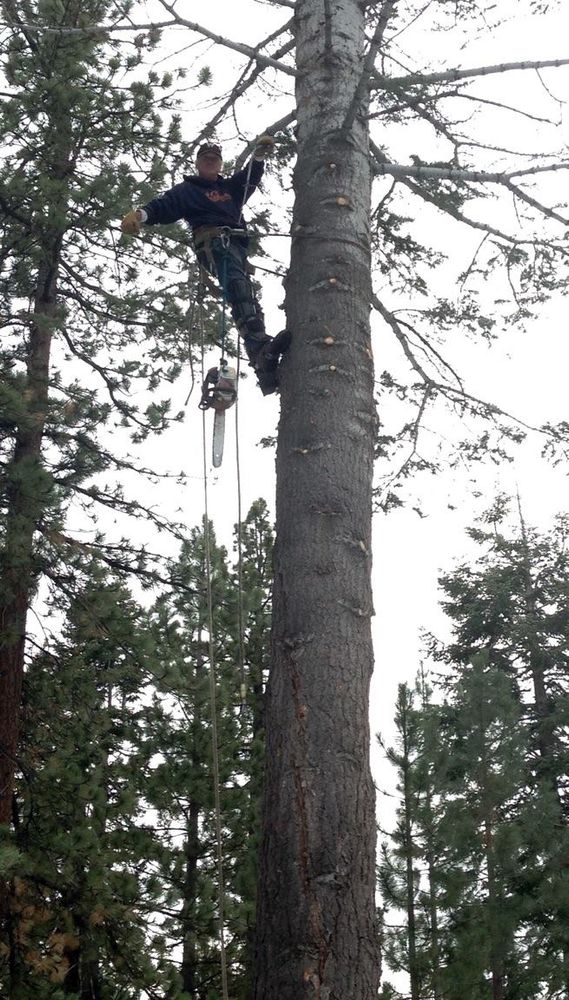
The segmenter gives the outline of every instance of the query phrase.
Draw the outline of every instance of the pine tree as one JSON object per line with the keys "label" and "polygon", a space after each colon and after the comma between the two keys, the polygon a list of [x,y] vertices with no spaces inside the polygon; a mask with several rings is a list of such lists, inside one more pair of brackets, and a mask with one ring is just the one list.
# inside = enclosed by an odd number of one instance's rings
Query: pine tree
{"label": "pine tree", "polygon": [[[170,108],[169,82],[152,73],[147,83],[137,82],[135,70],[142,66],[143,43],[156,44],[156,36],[143,39],[133,55],[124,53],[102,32],[90,30],[106,16],[116,17],[116,3],[42,0],[19,5],[7,0],[0,7],[9,28],[3,66],[8,93],[3,96],[0,135],[6,153],[0,169],[0,206],[3,217],[0,290],[4,336],[0,357],[2,422],[0,427],[3,468],[0,616],[3,622],[0,665],[5,695],[0,704],[0,825],[10,821],[12,779],[16,765],[27,612],[41,579],[73,584],[63,565],[76,542],[61,530],[70,502],[94,521],[107,509],[145,515],[162,527],[165,520],[125,495],[116,474],[138,468],[128,453],[128,432],[136,441],[167,426],[169,403],[155,398],[158,382],[176,378],[188,349],[178,333],[184,317],[179,298],[187,299],[187,268],[174,285],[155,275],[152,289],[137,290],[139,263],[129,250],[125,291],[117,268],[127,262],[109,227],[120,205],[134,198],[141,185],[127,151],[136,149],[143,171],[154,185],[165,175],[164,157],[180,150],[179,123],[174,116],[165,128],[158,113]],[[116,539],[108,559],[115,565],[142,569],[141,556]],[[127,396],[134,385],[153,394],[142,413]],[[97,441],[97,430],[107,425],[123,446]],[[124,71],[135,73],[131,83],[123,86]],[[187,237],[179,236],[179,255],[187,245]],[[94,536],[103,558],[102,532]],[[123,13],[131,6],[127,2],[117,5]]]}
{"label": "pine tree", "polygon": [[426,986],[425,993],[434,1000],[440,1000],[442,995],[441,966],[442,937],[444,929],[441,925],[443,912],[441,902],[442,891],[441,879],[448,864],[446,845],[440,831],[440,795],[438,783],[438,775],[442,765],[440,742],[440,713],[437,705],[432,702],[433,690],[422,663],[417,680],[417,693],[420,700],[420,706],[417,711],[417,723],[419,731],[421,752],[418,758],[415,780],[417,788],[417,830],[416,845],[421,857],[424,870],[418,898],[424,913],[425,936],[424,943],[424,979]]}
{"label": "pine tree", "polygon": [[149,898],[144,869],[157,850],[152,838],[141,824],[142,788],[132,754],[138,742],[139,703],[149,678],[153,652],[146,616],[122,585],[111,579],[105,569],[95,563],[86,568],[86,582],[69,601],[62,635],[50,649],[35,656],[26,672],[22,772],[14,800],[15,842],[19,852],[11,867],[9,933],[2,946],[8,957],[6,972],[0,969],[0,982],[13,1000],[73,995],[84,1000],[101,1000],[120,990],[124,997],[136,997],[157,978],[145,944],[145,913]]}
{"label": "pine tree", "polygon": [[[439,708],[431,703],[432,691],[422,666],[414,692],[405,685],[400,685],[395,710],[397,745],[386,749],[386,756],[397,772],[399,800],[396,825],[382,847],[379,869],[379,883],[382,899],[388,910],[385,926],[387,964],[391,970],[408,973],[411,995],[416,998],[428,997],[437,1000],[442,996],[441,969],[444,936],[443,889],[444,873],[448,865],[447,846],[441,837],[439,772],[442,766],[439,735],[440,717]],[[394,988],[385,981],[383,989]]]}
{"label": "pine tree", "polygon": [[[220,988],[219,919],[213,791],[211,713],[203,529],[191,533],[172,574],[173,591],[160,597],[150,615],[135,604],[128,592],[97,563],[74,562],[83,582],[70,597],[61,637],[34,659],[26,675],[22,774],[15,798],[15,834],[20,856],[2,855],[11,877],[10,925],[0,947],[9,960],[1,975],[15,1000],[32,995],[44,1000],[62,993],[92,1000],[120,994],[132,998],[145,994],[208,998]],[[244,1000],[250,993],[263,746],[262,704],[270,625],[269,596],[272,535],[265,502],[256,502],[241,527],[243,606],[243,643],[239,637],[237,575],[210,527],[215,642],[217,715],[222,792],[221,804],[224,864],[224,923],[231,995]]]}
{"label": "pine tree", "polygon": [[[167,914],[161,926],[165,966],[170,968],[173,998],[179,995],[206,998],[221,990],[218,939],[220,916],[213,781],[211,697],[204,530],[193,530],[175,571],[176,591],[159,599],[155,611],[157,635],[162,636],[158,646],[157,694],[150,715],[147,747],[148,801],[157,814],[161,829],[180,830],[180,836],[166,835],[164,854],[159,864]],[[243,636],[239,636],[238,572],[231,572],[225,550],[216,544],[213,526],[209,525],[212,585],[218,746],[220,772],[223,867],[223,915],[230,995],[243,1000],[249,996],[252,972],[252,942],[259,830],[259,800],[263,752],[262,703],[270,624],[268,607],[272,537],[265,504],[257,501],[241,526],[243,606]],[[178,942],[182,950],[180,976],[175,975],[168,954],[171,941]],[[161,762],[151,764],[157,754]]]}
{"label": "pine tree", "polygon": [[519,955],[516,945],[516,934],[520,926],[520,901],[514,885],[522,853],[520,829],[519,804],[525,783],[524,731],[520,723],[519,706],[511,680],[479,655],[470,666],[462,668],[447,685],[447,700],[441,711],[441,732],[446,752],[445,768],[438,774],[443,813],[440,819],[439,834],[446,842],[448,872],[444,905],[448,912],[442,985],[443,995],[458,999],[466,994],[474,998],[491,996],[493,1000],[519,995],[513,987]]}
{"label": "pine tree", "polygon": [[387,906],[405,914],[405,929],[403,934],[391,933],[387,956],[389,966],[396,971],[405,970],[409,976],[411,1000],[418,1000],[423,994],[422,986],[423,972],[418,939],[418,896],[420,875],[417,865],[418,859],[416,822],[418,809],[419,789],[417,782],[417,759],[420,749],[417,714],[415,710],[413,692],[404,684],[399,685],[395,711],[395,723],[399,744],[394,748],[386,748],[386,757],[397,770],[400,801],[395,828],[390,838],[390,847],[384,842],[379,870],[382,899]]}
{"label": "pine tree", "polygon": [[521,523],[518,535],[510,536],[504,530],[507,507],[502,498],[484,518],[491,528],[474,528],[470,534],[485,550],[474,567],[464,565],[441,580],[447,598],[446,609],[455,623],[456,642],[438,655],[461,662],[482,650],[494,667],[512,679],[526,732],[525,752],[527,788],[521,819],[526,840],[525,855],[516,881],[517,891],[525,902],[526,958],[520,962],[520,991],[526,988],[528,996],[546,987],[552,997],[567,995],[568,913],[567,859],[569,850],[566,784],[568,746],[566,736],[568,709],[566,670],[569,647],[565,608],[568,587],[567,518],[559,517],[552,531],[542,536]]}
{"label": "pine tree", "polygon": [[[478,560],[442,577],[446,611],[455,626],[453,640],[445,646],[430,642],[431,653],[446,666],[436,682],[434,704],[423,675],[420,680],[421,709],[408,705],[414,754],[403,767],[404,752],[394,762],[400,770],[401,816],[391,845],[385,846],[382,873],[385,900],[389,905],[388,924],[394,925],[406,909],[402,930],[391,930],[390,967],[411,971],[411,995],[430,997],[554,998],[567,996],[567,909],[566,742],[567,694],[564,674],[567,655],[566,603],[567,585],[566,518],[560,517],[548,534],[540,535],[520,521],[517,535],[507,533],[507,504],[502,497],[469,534],[484,551]],[[417,981],[419,936],[423,947],[421,985]],[[415,799],[409,797],[407,775],[411,774]],[[402,728],[401,706],[398,702],[397,727]]]}

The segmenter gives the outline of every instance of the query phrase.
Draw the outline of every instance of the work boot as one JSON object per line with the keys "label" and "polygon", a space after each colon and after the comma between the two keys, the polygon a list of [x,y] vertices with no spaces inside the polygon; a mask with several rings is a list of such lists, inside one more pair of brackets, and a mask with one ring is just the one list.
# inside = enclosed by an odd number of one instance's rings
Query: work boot
{"label": "work boot", "polygon": [[289,347],[291,339],[291,331],[283,330],[273,338],[262,343],[252,362],[257,378],[259,387],[264,395],[274,393],[278,387],[278,369],[281,357]]}

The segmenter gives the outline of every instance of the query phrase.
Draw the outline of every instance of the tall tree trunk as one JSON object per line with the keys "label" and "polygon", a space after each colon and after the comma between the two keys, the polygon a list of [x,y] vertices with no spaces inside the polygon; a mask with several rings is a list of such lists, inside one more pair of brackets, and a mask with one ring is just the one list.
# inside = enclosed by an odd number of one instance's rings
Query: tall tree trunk
{"label": "tall tree trunk", "polygon": [[[487,900],[489,911],[489,921],[491,936],[491,951],[490,956],[492,984],[492,1000],[503,1000],[504,994],[504,964],[503,943],[499,930],[497,917],[501,906],[501,900],[496,881],[494,858],[493,836],[492,817],[487,815],[484,820],[484,835],[487,869]],[[488,774],[485,772],[485,780],[488,780]]]}
{"label": "tall tree trunk", "polygon": [[[78,944],[76,948],[66,950],[66,956],[70,965],[63,984],[63,991],[65,995],[70,995],[81,1000],[102,1000],[102,989],[99,956],[99,944],[88,922],[82,914],[75,912],[73,916],[74,929]],[[81,906],[82,902],[78,900],[76,906]]]}
{"label": "tall tree trunk", "polygon": [[57,235],[52,241],[38,275],[33,318],[30,328],[25,395],[28,412],[18,428],[12,460],[6,471],[8,507],[4,548],[0,558],[0,683],[2,691],[0,703],[0,825],[10,823],[13,784],[20,728],[20,715],[27,611],[35,583],[33,548],[34,532],[45,505],[46,495],[50,488],[49,480],[41,465],[41,447],[47,411],[50,351],[52,335],[51,321],[54,314],[61,238]]}
{"label": "tall tree trunk", "polygon": [[410,767],[407,718],[404,718],[403,735],[403,762],[402,766],[403,784],[404,818],[404,842],[406,873],[406,901],[408,954],[411,1000],[419,1000],[420,988],[417,961],[416,933],[415,892],[415,880],[413,864],[412,803],[412,788]]}
{"label": "tall tree trunk", "polygon": [[181,916],[181,924],[183,932],[183,949],[181,967],[182,989],[191,997],[196,996],[197,945],[196,922],[195,918],[198,899],[197,883],[199,854],[200,848],[198,824],[200,811],[198,802],[193,799],[190,803],[187,818],[185,850],[185,871],[183,901]]}
{"label": "tall tree trunk", "polygon": [[427,854],[429,889],[429,921],[431,972],[432,1000],[440,1000],[440,954],[438,908],[436,886],[436,867],[434,845],[434,837],[432,825],[432,800],[430,790],[428,790],[426,800],[429,817],[429,824],[427,832]]}
{"label": "tall tree trunk", "polygon": [[[539,777],[549,785],[555,797],[560,832],[567,828],[567,814],[560,788],[561,775],[557,755],[556,723],[554,709],[554,700],[547,689],[547,671],[551,666],[551,653],[539,636],[540,619],[535,600],[535,584],[532,574],[530,548],[518,498],[524,554],[525,609],[527,617],[527,643],[529,654],[529,664],[533,687],[539,758],[536,769]],[[556,914],[563,972],[565,982],[564,995],[569,999],[569,932],[567,908],[562,906]],[[567,867],[569,861],[565,851],[565,857],[561,862],[561,867]]]}
{"label": "tall tree trunk", "polygon": [[277,522],[271,668],[266,707],[266,769],[257,928],[255,997],[259,1000],[348,1000],[371,1000],[376,997],[379,965],[375,905],[375,840],[374,791],[369,768],[369,686],[373,662],[371,638],[371,497],[374,442],[373,369],[369,332],[370,270],[369,229],[370,179],[365,101],[359,102],[348,128],[364,51],[364,5],[356,0],[298,0],[296,7],[298,138],[291,268],[287,284],[287,318],[294,340],[284,367],[277,461]]}

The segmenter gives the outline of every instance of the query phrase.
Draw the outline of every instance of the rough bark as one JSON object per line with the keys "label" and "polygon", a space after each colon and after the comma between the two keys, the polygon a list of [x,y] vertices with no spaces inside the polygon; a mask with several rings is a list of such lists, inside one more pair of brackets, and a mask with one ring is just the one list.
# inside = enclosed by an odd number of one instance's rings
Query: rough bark
{"label": "rough bark", "polygon": [[370,774],[368,704],[373,655],[371,640],[371,495],[374,440],[373,367],[369,335],[370,269],[369,234],[370,174],[364,100],[346,135],[343,126],[355,95],[364,52],[364,6],[354,0],[298,0],[296,7],[298,139],[291,267],[287,283],[287,318],[294,340],[284,365],[277,458],[277,523],[271,669],[266,705],[267,750],[257,930],[255,999],[260,1000],[299,1000],[305,996],[329,1000],[371,1000],[377,996],[379,961],[374,900],[375,864],[374,790]]}

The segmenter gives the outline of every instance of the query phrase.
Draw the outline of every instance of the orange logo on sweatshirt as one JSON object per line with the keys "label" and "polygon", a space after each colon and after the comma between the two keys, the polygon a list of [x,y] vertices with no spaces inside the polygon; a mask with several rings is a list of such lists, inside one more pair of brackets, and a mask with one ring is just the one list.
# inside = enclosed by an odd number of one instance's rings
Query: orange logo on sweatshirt
{"label": "orange logo on sweatshirt", "polygon": [[230,194],[218,191],[219,190],[212,190],[207,192],[206,191],[206,195],[212,202],[226,202],[232,200]]}

